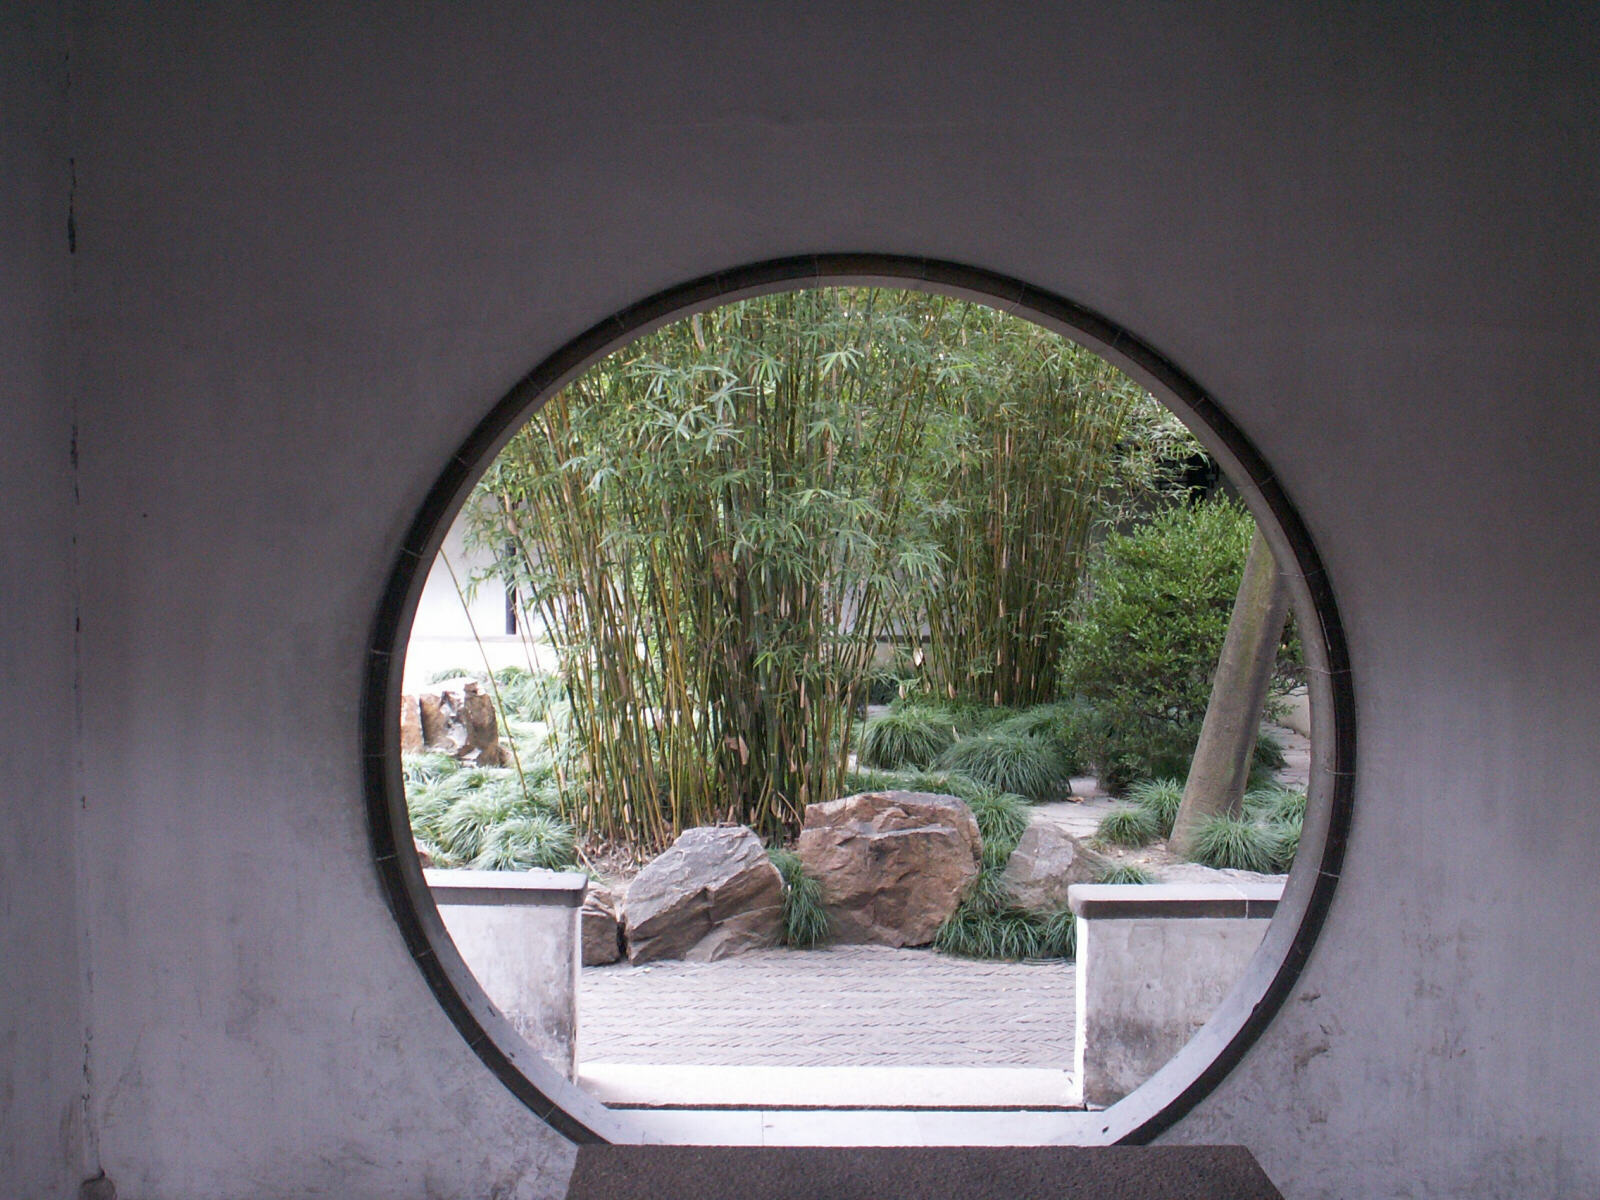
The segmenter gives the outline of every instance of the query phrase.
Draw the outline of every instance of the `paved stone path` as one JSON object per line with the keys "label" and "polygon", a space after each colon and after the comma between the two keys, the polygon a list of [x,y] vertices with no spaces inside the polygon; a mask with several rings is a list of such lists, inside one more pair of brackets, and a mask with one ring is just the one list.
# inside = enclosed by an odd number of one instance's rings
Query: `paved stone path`
{"label": "paved stone path", "polygon": [[770,1066],[1015,1066],[1071,1069],[1075,996],[1073,966],[1061,963],[999,963],[961,959],[924,950],[842,946],[810,951],[766,950],[707,964],[676,962],[584,968],[580,982],[579,1017],[580,1058],[587,1062]]}

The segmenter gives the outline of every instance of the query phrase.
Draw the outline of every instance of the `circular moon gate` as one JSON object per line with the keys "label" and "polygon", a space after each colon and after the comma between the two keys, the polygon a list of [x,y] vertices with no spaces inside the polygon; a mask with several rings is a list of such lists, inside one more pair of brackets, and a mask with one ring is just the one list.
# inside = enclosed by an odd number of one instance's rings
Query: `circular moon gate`
{"label": "circular moon gate", "polygon": [[824,286],[882,286],[941,292],[1025,317],[1100,354],[1140,383],[1176,413],[1221,465],[1262,528],[1289,580],[1306,657],[1315,731],[1313,767],[1300,853],[1261,949],[1236,987],[1200,1033],[1146,1084],[1096,1117],[1092,1142],[1146,1142],[1183,1116],[1239,1061],[1288,996],[1320,930],[1338,880],[1353,804],[1356,712],[1346,644],[1330,583],[1308,531],[1258,450],[1199,385],[1145,342],[1086,308],[1014,279],[959,264],[915,258],[851,254],[779,259],[711,275],[656,294],[589,329],[549,356],[495,405],[446,464],[407,530],[386,582],[366,650],[361,716],[364,797],[374,858],[385,897],[410,952],[436,998],[473,1050],[511,1092],[568,1138],[582,1142],[636,1140],[626,1116],[605,1109],[531,1050],[488,1000],[446,935],[414,852],[400,771],[399,710],[404,653],[423,583],[451,523],[486,467],[538,406],[599,359],[664,324],[722,304],[766,293]]}

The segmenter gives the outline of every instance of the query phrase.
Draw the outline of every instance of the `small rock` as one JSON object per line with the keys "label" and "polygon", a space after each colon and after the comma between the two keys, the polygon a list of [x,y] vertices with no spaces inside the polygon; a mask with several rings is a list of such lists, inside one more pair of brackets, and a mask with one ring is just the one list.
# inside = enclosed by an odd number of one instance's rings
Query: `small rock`
{"label": "small rock", "polygon": [[1078,838],[1048,819],[1035,819],[1030,824],[1015,848],[1001,876],[1002,886],[1017,906],[1032,912],[1053,912],[1067,907],[1067,890],[1072,884],[1093,882],[1109,865],[1108,860],[1091,850]]}
{"label": "small rock", "polygon": [[769,859],[758,837],[745,826],[691,828],[641,871],[628,888],[624,909],[628,958],[635,963],[665,958],[711,961],[752,949],[776,945],[780,939],[783,887],[781,875]]}
{"label": "small rock", "polygon": [[425,869],[432,868],[436,865],[432,853],[419,839],[414,838],[413,842],[415,851],[420,864]]}
{"label": "small rock", "polygon": [[978,877],[982,841],[971,809],[958,797],[928,793],[891,791],[868,792],[808,806],[796,850],[807,872],[817,880],[838,941],[903,946],[926,945],[960,903]]}
{"label": "small rock", "polygon": [[587,893],[581,912],[581,961],[584,966],[604,965],[618,961],[622,956],[622,932],[615,895],[610,889],[602,885],[593,885]]}
{"label": "small rock", "polygon": [[448,682],[435,692],[420,694],[417,699],[422,743],[426,749],[449,753],[458,760],[480,766],[504,766],[509,757],[499,742],[497,720],[492,698],[481,691],[476,681],[465,679]]}

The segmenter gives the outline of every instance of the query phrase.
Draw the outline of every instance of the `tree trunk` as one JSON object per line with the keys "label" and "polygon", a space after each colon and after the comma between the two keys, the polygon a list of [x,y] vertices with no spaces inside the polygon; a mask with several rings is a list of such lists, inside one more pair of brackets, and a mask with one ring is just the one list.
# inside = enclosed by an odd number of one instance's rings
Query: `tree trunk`
{"label": "tree trunk", "polygon": [[1287,615],[1289,593],[1259,526],[1253,537],[1225,638],[1198,742],[1169,844],[1177,854],[1188,857],[1197,828],[1211,816],[1239,816],[1276,656]]}

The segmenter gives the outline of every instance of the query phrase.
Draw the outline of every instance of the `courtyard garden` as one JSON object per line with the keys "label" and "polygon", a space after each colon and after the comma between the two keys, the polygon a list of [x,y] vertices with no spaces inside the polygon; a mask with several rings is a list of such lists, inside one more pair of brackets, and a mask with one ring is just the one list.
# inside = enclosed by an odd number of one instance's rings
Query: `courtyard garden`
{"label": "courtyard garden", "polygon": [[[1280,781],[1283,746],[1255,730],[1300,678],[1298,641],[1280,596],[1251,624],[1251,559],[1266,554],[1249,513],[1227,492],[1201,447],[1151,395],[1096,354],[1034,324],[975,303],[915,292],[822,287],[729,304],[662,327],[595,365],[545,404],[488,469],[462,516],[475,563],[451,569],[464,598],[492,579],[517,598],[528,665],[461,664],[409,697],[403,769],[412,830],[425,865],[484,869],[577,868],[594,881],[585,921],[585,960],[720,957],[760,946],[925,945],[952,955],[1001,960],[1066,959],[1074,951],[1070,883],[1146,883],[1181,860],[1219,871],[1282,874],[1295,858],[1305,793]],[[1226,648],[1251,636],[1257,652],[1236,672]],[[1221,706],[1250,734],[1223,744]]]}

